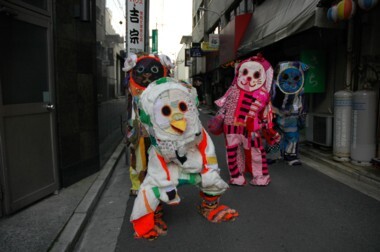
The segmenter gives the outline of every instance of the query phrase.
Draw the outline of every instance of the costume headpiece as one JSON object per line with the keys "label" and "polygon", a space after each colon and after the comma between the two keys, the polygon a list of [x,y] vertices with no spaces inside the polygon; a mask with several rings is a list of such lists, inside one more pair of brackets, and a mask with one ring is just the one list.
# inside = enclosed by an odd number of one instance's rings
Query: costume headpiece
{"label": "costume headpiece", "polygon": [[235,70],[235,76],[234,83],[240,88],[246,91],[251,92],[260,88],[263,87],[268,91],[270,91],[272,83],[273,74],[273,70],[269,62],[260,54],[249,58],[239,63]]}
{"label": "costume headpiece", "polygon": [[174,66],[171,61],[169,57],[165,55],[144,55],[139,57],[135,54],[131,54],[125,61],[123,71],[130,72],[130,89],[133,96],[137,96],[141,94],[144,89],[152,82],[162,77],[168,76],[169,72]]}
{"label": "costume headpiece", "polygon": [[277,66],[275,70],[275,74],[274,84],[285,94],[295,94],[301,91],[303,87],[304,83],[304,73],[309,67],[305,64],[299,61],[290,61],[288,62],[280,62]]}
{"label": "costume headpiece", "polygon": [[177,141],[181,139],[185,139],[191,137],[200,132],[201,126],[198,116],[199,116],[196,101],[197,97],[193,87],[185,83],[169,77],[164,77],[153,82],[147,87],[141,95],[139,101],[140,115],[140,119],[146,128],[150,135],[159,140],[172,141]]}

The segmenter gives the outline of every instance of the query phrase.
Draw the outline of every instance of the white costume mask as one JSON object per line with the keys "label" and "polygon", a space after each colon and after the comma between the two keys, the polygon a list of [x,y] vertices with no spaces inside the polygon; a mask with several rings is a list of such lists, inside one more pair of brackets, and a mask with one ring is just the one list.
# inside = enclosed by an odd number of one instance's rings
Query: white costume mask
{"label": "white costume mask", "polygon": [[266,78],[266,72],[264,68],[260,63],[252,61],[249,61],[242,64],[239,69],[237,81],[237,84],[239,88],[247,92],[252,92],[258,89],[263,85],[265,84]]}

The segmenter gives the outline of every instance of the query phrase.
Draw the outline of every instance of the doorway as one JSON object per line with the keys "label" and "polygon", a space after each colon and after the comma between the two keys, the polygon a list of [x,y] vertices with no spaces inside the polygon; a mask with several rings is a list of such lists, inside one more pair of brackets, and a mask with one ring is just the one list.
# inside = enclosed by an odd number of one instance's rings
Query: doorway
{"label": "doorway", "polygon": [[[58,189],[58,183],[57,164],[55,146],[55,122],[53,84],[52,35],[52,27],[51,18],[48,14],[48,5],[43,5],[45,10],[31,4],[18,1],[14,4],[0,0],[0,56],[0,172],[0,188],[4,197],[0,197],[0,216],[12,213],[52,193]],[[42,0],[38,3],[46,2]]]}

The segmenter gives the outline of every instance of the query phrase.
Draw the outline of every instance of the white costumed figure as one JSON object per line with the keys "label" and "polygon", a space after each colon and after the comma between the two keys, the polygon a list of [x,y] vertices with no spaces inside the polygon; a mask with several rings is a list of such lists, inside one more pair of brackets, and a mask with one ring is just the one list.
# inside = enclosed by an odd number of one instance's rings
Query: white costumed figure
{"label": "white costumed figure", "polygon": [[162,218],[162,202],[172,205],[178,204],[180,200],[177,189],[178,185],[189,184],[199,187],[202,201],[199,207],[199,212],[211,222],[218,222],[234,220],[238,215],[237,211],[219,203],[219,198],[229,186],[219,175],[219,169],[213,143],[211,139],[200,122],[197,107],[197,95],[195,89],[190,85],[168,77],[153,81],[140,96],[139,109],[140,120],[146,128],[151,138],[151,146],[148,152],[149,157],[147,175],[140,188],[138,195],[135,200],[130,220],[133,224],[136,238],[154,239],[167,232],[167,227]]}

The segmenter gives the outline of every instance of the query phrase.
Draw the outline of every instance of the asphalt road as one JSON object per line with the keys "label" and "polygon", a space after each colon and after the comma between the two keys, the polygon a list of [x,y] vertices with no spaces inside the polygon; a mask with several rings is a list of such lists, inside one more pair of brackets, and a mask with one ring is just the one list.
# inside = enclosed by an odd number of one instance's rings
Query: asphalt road
{"label": "asphalt road", "polygon": [[[164,206],[164,219],[168,226],[168,234],[152,241],[133,238],[133,228],[129,221],[134,199],[127,196],[129,188],[124,183],[125,194],[117,192],[122,201],[126,201],[124,218],[122,223],[118,223],[118,239],[114,238],[115,242],[104,251],[140,251],[267,251],[380,251],[380,202],[361,193],[305,165],[293,167],[286,165],[283,161],[270,166],[271,184],[266,187],[255,187],[248,185],[241,187],[232,187],[221,197],[221,202],[238,210],[240,217],[232,223],[211,224],[197,212],[196,207],[200,202],[198,189],[191,186],[185,186],[178,189],[182,200],[181,204],[177,206]],[[224,138],[212,136],[216,149],[222,177],[227,181],[228,175],[225,157]],[[94,232],[100,236],[107,231],[98,226]],[[94,247],[82,245],[82,250],[93,251]],[[91,221],[96,222],[103,218],[101,213]],[[201,119],[205,122],[209,116],[202,114]],[[95,236],[86,239],[93,240],[99,239]]]}

